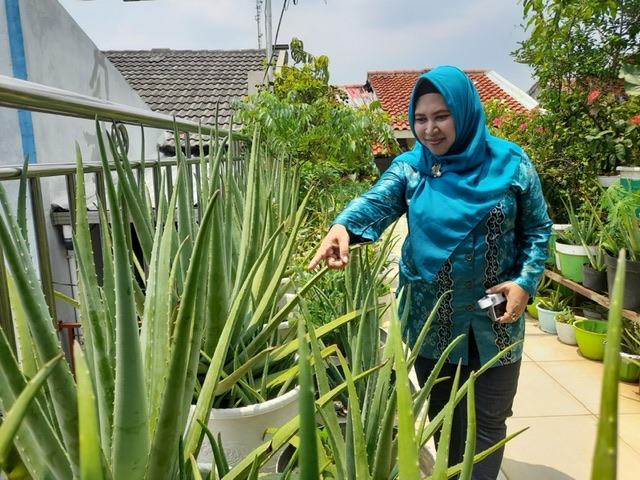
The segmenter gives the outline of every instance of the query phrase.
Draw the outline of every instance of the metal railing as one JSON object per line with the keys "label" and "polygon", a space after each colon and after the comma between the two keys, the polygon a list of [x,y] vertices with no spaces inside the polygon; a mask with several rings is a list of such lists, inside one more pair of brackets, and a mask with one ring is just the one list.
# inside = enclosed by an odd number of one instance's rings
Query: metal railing
{"label": "metal railing", "polygon": [[[214,126],[199,123],[124,105],[34,83],[0,75],[0,107],[5,107],[57,115],[133,125],[181,132],[185,134],[184,141],[186,156],[190,157],[190,135],[208,134],[216,130]],[[70,163],[29,165],[26,173],[38,263],[43,291],[57,328],[77,328],[78,324],[72,321],[57,318],[53,275],[46,221],[46,213],[49,206],[44,205],[42,182],[47,177],[64,177],[69,208],[66,214],[52,214],[51,225],[75,225],[75,185],[76,161]],[[144,175],[143,170],[152,169],[153,184],[148,186],[157,201],[160,194],[160,183],[161,169],[165,170],[168,192],[172,187],[172,167],[177,166],[177,158],[146,160],[142,162],[131,161],[132,168]],[[16,343],[3,254],[0,248],[0,326],[15,349]],[[241,161],[250,138],[232,132],[227,148],[231,148],[231,159]],[[102,163],[83,163],[85,173],[95,175],[97,197],[104,198],[104,173]],[[19,179],[23,173],[23,165],[0,166],[0,181]],[[186,164],[199,179],[199,158],[187,158]],[[228,132],[217,130],[219,138],[230,136]]]}

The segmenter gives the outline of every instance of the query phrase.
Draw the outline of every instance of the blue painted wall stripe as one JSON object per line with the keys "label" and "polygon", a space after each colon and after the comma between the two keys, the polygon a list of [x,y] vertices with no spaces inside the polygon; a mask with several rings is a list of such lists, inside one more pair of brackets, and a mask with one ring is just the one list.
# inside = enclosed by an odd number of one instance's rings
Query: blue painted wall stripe
{"label": "blue painted wall stripe", "polygon": [[[8,29],[10,52],[13,69],[13,76],[19,79],[28,80],[24,43],[19,4],[19,0],[5,0],[5,5]],[[18,112],[21,135],[23,154],[24,157],[29,156],[29,163],[37,163],[36,149],[33,122],[31,112],[26,110],[19,110]]]}

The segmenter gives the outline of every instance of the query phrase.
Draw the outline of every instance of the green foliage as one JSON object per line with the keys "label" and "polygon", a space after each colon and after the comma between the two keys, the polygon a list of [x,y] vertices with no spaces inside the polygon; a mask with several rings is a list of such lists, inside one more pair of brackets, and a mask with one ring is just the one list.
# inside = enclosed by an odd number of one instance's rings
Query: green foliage
{"label": "green foliage", "polygon": [[544,309],[551,311],[560,312],[564,310],[575,295],[572,291],[571,293],[566,293],[561,284],[557,283],[555,288],[548,288],[538,291],[538,301]]}
{"label": "green foliage", "polygon": [[614,255],[622,249],[626,251],[628,260],[640,261],[640,221],[637,216],[640,211],[640,193],[628,191],[619,185],[613,185],[601,194],[603,207],[607,215],[606,222],[601,223],[600,227],[602,234],[602,246],[610,255]]}
{"label": "green foliage", "polygon": [[589,0],[584,1],[546,0],[522,0],[526,28],[530,34],[529,38],[521,43],[515,54],[518,61],[531,66],[543,89],[544,107],[563,112],[564,92],[574,90],[589,91],[588,82],[594,78],[607,79],[616,79],[623,63],[638,64],[638,55],[640,44],[640,2],[636,0],[612,1]]}
{"label": "green foliage", "polygon": [[635,66],[639,64],[640,1],[636,0],[616,1],[589,0],[580,2],[559,0],[523,0],[525,26],[530,35],[514,54],[519,62],[529,64],[538,80],[540,110],[532,124],[535,129],[532,135],[513,134],[504,126],[505,137],[520,143],[537,167],[554,221],[561,224],[567,219],[560,199],[568,197],[576,203],[584,199],[595,201],[598,194],[595,179],[597,175],[614,172],[617,165],[635,165],[639,160],[637,123],[640,119],[640,103],[634,98],[629,98],[619,77],[622,68],[630,88],[638,79],[634,78]]}
{"label": "green foliage", "polygon": [[238,109],[236,120],[251,132],[258,124],[263,131],[268,152],[277,158],[282,156],[293,165],[300,166],[304,181],[302,190],[306,192],[309,186],[318,183],[324,187],[340,176],[351,173],[367,173],[375,172],[371,145],[379,143],[392,149],[396,148],[390,121],[378,102],[356,108],[345,105],[341,100],[339,90],[329,84],[329,60],[325,55],[316,57],[304,51],[304,44],[295,38],[291,43],[291,54],[294,64],[284,66],[276,74],[273,91],[265,89],[235,105]]}
{"label": "green foliage", "polygon": [[560,312],[555,315],[555,320],[561,323],[564,323],[572,325],[575,321],[576,320],[575,316],[575,312],[570,308],[566,308],[566,309]]}
{"label": "green foliage", "polygon": [[622,319],[621,349],[623,352],[635,355],[640,355],[640,323],[626,318]]}

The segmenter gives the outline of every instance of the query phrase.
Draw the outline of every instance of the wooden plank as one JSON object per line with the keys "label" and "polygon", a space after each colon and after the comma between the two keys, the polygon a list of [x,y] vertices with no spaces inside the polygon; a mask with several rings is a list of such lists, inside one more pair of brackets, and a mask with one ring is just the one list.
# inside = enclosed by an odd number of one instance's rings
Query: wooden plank
{"label": "wooden plank", "polygon": [[[567,287],[585,297],[607,308],[610,308],[610,302],[608,296],[593,291],[574,281],[567,279],[555,272],[549,270],[545,270],[545,275],[549,278]],[[634,321],[640,323],[640,313],[627,309],[623,309],[622,314],[624,317]]]}

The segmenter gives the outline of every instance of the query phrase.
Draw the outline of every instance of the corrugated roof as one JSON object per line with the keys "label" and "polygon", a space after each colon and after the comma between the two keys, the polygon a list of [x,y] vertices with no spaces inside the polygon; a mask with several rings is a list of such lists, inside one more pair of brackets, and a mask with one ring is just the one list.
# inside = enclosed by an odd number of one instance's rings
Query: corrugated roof
{"label": "corrugated roof", "polygon": [[[414,85],[418,77],[431,69],[416,70],[374,71],[368,72],[367,84],[381,103],[383,108],[390,115],[395,130],[410,130],[408,119],[408,108],[410,96]],[[492,70],[464,70],[476,85],[482,102],[494,99],[505,100],[514,111],[526,112],[538,105],[532,98]]]}
{"label": "corrugated roof", "polygon": [[233,50],[184,50],[154,49],[147,50],[103,51],[106,56],[120,72],[153,111],[210,124],[215,123],[216,105],[219,109],[218,123],[221,128],[228,127],[230,112],[229,104],[232,99],[242,99],[248,95],[249,87],[248,82],[249,72],[264,71],[265,49]]}

